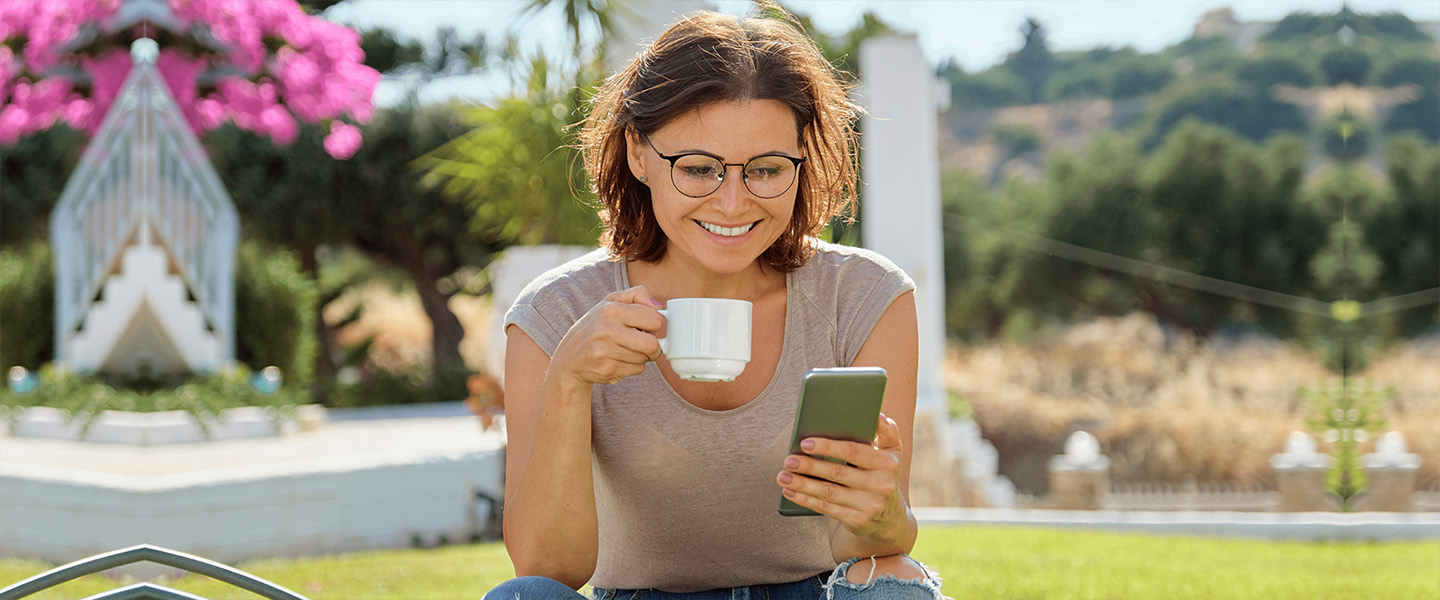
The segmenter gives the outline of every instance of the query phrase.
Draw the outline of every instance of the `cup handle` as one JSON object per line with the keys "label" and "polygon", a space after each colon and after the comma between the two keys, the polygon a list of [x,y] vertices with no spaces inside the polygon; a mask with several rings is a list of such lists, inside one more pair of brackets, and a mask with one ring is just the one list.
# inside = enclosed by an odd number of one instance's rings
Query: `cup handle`
{"label": "cup handle", "polygon": [[[663,354],[668,355],[668,349],[667,338],[662,337],[657,339]],[[668,309],[656,309],[666,320],[668,325]]]}

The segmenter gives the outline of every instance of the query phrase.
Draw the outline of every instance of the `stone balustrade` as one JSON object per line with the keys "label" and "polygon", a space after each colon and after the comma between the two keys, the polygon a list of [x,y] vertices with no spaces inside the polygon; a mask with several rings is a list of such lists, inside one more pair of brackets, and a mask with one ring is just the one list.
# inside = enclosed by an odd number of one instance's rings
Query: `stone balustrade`
{"label": "stone balustrade", "polygon": [[[1309,434],[1297,431],[1290,434],[1282,451],[1270,459],[1277,479],[1273,512],[1332,512],[1341,510],[1340,498],[1328,489],[1327,482],[1334,459],[1318,450],[1316,442]],[[1101,454],[1098,440],[1089,432],[1077,431],[1067,439],[1064,454],[1052,457],[1049,462],[1050,494],[1036,506],[1053,509],[1096,510],[1108,508],[1106,497],[1110,489],[1110,460]],[[1373,452],[1362,457],[1361,463],[1365,473],[1365,492],[1356,498],[1351,510],[1369,512],[1412,512],[1416,510],[1416,486],[1420,460],[1419,455],[1409,452],[1403,436],[1398,432],[1389,432],[1379,439]]]}

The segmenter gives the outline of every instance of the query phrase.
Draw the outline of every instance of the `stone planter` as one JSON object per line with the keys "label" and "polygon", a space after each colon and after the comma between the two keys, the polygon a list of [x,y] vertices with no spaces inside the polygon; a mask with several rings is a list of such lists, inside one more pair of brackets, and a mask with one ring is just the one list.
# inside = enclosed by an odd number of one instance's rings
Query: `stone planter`
{"label": "stone planter", "polygon": [[207,418],[203,428],[193,414],[183,411],[168,411],[144,413],[123,411],[102,411],[86,430],[84,418],[71,418],[68,412],[48,407],[30,407],[22,409],[22,414],[11,426],[10,435],[17,437],[58,439],[74,441],[142,445],[189,443],[235,439],[272,437],[317,429],[325,421],[325,408],[319,405],[300,406],[295,417],[276,420],[271,409],[256,407],[242,407],[222,412],[219,419]]}

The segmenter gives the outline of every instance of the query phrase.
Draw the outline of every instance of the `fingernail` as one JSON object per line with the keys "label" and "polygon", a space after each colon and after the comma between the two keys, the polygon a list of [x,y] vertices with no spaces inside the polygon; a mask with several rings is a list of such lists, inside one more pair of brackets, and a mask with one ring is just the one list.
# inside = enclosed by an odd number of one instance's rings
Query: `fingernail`
{"label": "fingernail", "polygon": [[651,297],[650,302],[655,308],[661,308],[662,304],[657,300]]}
{"label": "fingernail", "polygon": [[786,458],[784,465],[788,469],[797,469],[800,465],[800,461],[794,456],[790,456]]}
{"label": "fingernail", "polygon": [[793,477],[790,473],[786,472],[782,472],[779,476],[779,481],[783,484],[789,485],[793,481]]}
{"label": "fingernail", "polygon": [[801,442],[801,448],[806,451],[810,451],[814,450],[815,446],[815,441],[807,439]]}
{"label": "fingernail", "polygon": [[796,492],[792,490],[788,489],[783,489],[782,492],[787,498],[795,498]]}

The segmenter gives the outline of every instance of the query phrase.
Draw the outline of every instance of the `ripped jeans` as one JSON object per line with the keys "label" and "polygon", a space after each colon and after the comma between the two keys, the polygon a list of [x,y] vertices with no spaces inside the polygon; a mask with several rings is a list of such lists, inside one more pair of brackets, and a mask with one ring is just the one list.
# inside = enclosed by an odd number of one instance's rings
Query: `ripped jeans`
{"label": "ripped jeans", "polygon": [[617,590],[596,588],[589,599],[560,582],[541,577],[521,577],[503,583],[485,595],[483,600],[944,600],[939,576],[915,560],[927,575],[921,580],[902,580],[892,575],[881,576],[863,584],[852,584],[846,576],[849,568],[864,569],[869,558],[855,558],[847,561],[828,574],[818,574],[807,579],[786,584],[762,585],[688,593],[674,593],[655,590]]}

